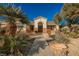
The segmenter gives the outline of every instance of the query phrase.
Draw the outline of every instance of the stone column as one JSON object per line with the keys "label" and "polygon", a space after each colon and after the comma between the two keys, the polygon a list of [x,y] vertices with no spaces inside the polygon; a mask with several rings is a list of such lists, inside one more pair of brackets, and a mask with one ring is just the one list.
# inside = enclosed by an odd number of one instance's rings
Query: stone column
{"label": "stone column", "polygon": [[59,28],[59,25],[56,25],[56,29],[58,32]]}
{"label": "stone column", "polygon": [[34,22],[34,30],[35,32],[38,31],[38,26],[37,22]]}
{"label": "stone column", "polygon": [[43,32],[47,32],[47,25],[45,21],[43,24]]}

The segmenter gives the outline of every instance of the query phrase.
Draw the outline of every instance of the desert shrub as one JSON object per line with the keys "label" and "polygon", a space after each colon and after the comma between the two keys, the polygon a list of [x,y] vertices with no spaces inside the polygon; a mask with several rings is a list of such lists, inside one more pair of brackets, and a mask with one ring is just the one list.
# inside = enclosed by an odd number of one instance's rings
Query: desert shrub
{"label": "desert shrub", "polygon": [[16,56],[21,55],[27,55],[28,51],[29,51],[29,47],[27,46],[31,45],[31,41],[30,43],[29,38],[30,37],[22,35],[18,35],[12,36],[13,35],[7,36],[3,35],[5,36],[0,36],[0,40],[3,40],[4,41],[4,45],[0,47],[0,55],[18,55]]}
{"label": "desert shrub", "polygon": [[65,27],[61,28],[61,30],[66,36],[74,38],[79,38],[79,25],[75,24],[73,25],[72,26],[68,28],[69,27]]}
{"label": "desert shrub", "polygon": [[65,26],[66,27],[62,27],[61,30],[62,32],[66,33],[66,34],[70,32],[70,31],[69,27]]}
{"label": "desert shrub", "polygon": [[17,44],[16,44],[18,48],[23,55],[27,55],[29,50],[30,50],[30,49],[32,45],[33,41],[31,40],[30,39],[27,35],[21,35],[23,34],[19,35],[18,36],[16,42],[17,40]]}
{"label": "desert shrub", "polygon": [[57,31],[54,37],[53,36],[54,42],[67,44],[71,41],[66,37],[66,36],[62,34],[58,31],[58,33]]}

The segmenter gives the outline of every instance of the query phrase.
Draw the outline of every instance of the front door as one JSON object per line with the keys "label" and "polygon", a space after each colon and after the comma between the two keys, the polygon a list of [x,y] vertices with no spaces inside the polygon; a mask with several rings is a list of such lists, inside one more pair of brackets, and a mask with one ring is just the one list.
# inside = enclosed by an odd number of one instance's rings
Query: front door
{"label": "front door", "polygon": [[38,32],[41,33],[43,32],[43,26],[42,22],[39,22],[38,25]]}
{"label": "front door", "polygon": [[40,32],[40,34],[43,30],[43,26],[38,26],[38,32]]}

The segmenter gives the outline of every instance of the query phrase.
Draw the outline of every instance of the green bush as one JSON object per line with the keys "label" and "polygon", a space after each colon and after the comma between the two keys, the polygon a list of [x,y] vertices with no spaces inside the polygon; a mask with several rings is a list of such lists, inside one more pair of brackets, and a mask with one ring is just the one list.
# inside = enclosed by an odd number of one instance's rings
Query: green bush
{"label": "green bush", "polygon": [[74,38],[79,38],[79,25],[75,24],[74,23],[71,27],[70,26],[68,30],[68,27],[65,27],[61,28],[61,30],[66,36]]}
{"label": "green bush", "polygon": [[[5,36],[5,35],[4,36],[0,36],[0,40],[4,40],[5,43],[3,47],[0,47],[0,55],[17,55],[18,56],[19,55],[20,56],[20,55],[26,55],[28,51],[27,49],[28,49],[28,44],[31,44],[30,41],[28,41],[29,40],[29,37],[28,36],[23,36],[23,35],[15,35],[15,36],[10,35],[10,36]],[[24,50],[24,49],[26,49]],[[25,50],[26,50],[26,51]]]}

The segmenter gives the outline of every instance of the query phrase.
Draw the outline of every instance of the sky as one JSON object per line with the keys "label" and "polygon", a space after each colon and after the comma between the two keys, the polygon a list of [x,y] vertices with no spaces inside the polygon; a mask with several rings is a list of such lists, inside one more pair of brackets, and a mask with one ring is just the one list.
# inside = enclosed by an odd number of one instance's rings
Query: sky
{"label": "sky", "polygon": [[50,21],[54,19],[54,16],[55,14],[60,12],[63,5],[63,3],[15,3],[13,4],[17,7],[21,7],[22,11],[27,15],[30,21],[31,21],[35,20],[33,19],[39,16],[42,16],[47,18],[49,22]]}
{"label": "sky", "polygon": [[15,3],[14,5],[18,6],[19,8],[20,6],[23,11],[28,17],[31,21],[33,21],[35,17],[42,16],[47,18],[49,22],[50,21],[53,20],[55,14],[60,12],[61,9],[63,5],[62,3]]}

